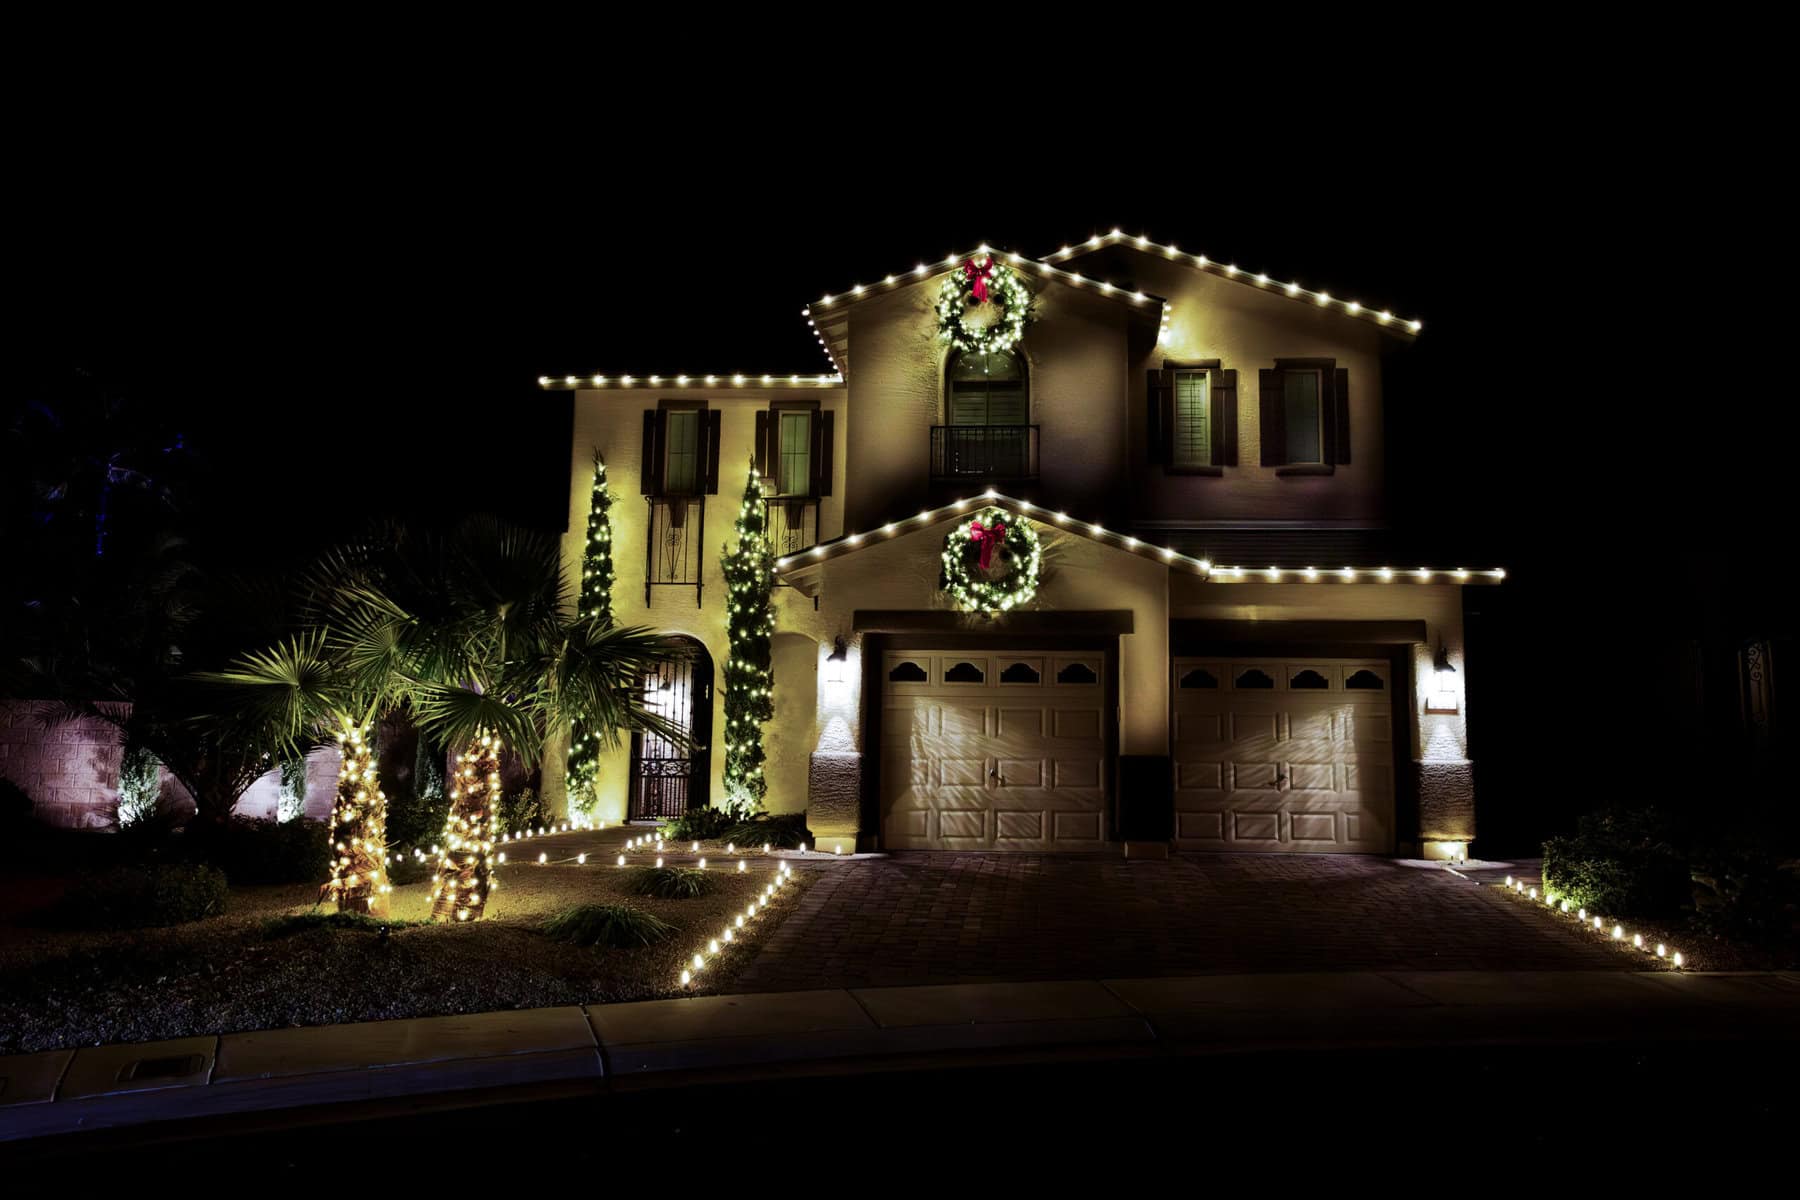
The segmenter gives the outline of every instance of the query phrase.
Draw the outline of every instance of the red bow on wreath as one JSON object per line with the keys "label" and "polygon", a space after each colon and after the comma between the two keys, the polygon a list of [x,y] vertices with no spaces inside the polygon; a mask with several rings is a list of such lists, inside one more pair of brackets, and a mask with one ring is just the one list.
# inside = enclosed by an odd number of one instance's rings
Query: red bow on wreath
{"label": "red bow on wreath", "polygon": [[995,521],[992,526],[984,527],[979,520],[971,521],[970,531],[971,539],[980,545],[979,566],[984,571],[989,569],[993,552],[1003,540],[1006,528],[1003,522]]}
{"label": "red bow on wreath", "polygon": [[971,258],[964,263],[964,274],[972,280],[972,293],[976,304],[984,303],[989,299],[988,276],[992,266],[992,259],[978,266],[975,259]]}

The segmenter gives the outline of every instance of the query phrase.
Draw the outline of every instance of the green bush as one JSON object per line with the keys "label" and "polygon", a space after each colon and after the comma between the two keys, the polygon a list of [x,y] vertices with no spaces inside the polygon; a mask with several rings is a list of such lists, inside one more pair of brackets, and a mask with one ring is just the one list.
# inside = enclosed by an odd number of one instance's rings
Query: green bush
{"label": "green bush", "polygon": [[1786,860],[1762,847],[1730,847],[1711,850],[1696,857],[1691,873],[1696,911],[1694,925],[1709,933],[1752,941],[1766,946],[1800,946],[1800,860]]}
{"label": "green bush", "polygon": [[812,845],[815,840],[806,825],[804,812],[760,817],[732,825],[723,831],[721,838],[738,846],[755,848],[768,844],[775,848],[794,849],[803,844]]}
{"label": "green bush", "polygon": [[630,884],[633,893],[664,899],[681,899],[697,897],[712,892],[716,887],[715,875],[695,868],[661,867],[646,867],[635,872]]}
{"label": "green bush", "polygon": [[1666,818],[1653,810],[1614,809],[1581,817],[1576,834],[1552,837],[1543,846],[1543,878],[1546,889],[1571,904],[1619,916],[1660,917],[1676,914],[1689,902],[1691,890],[1686,856],[1675,844],[1675,832]]}
{"label": "green bush", "polygon": [[545,934],[553,939],[581,946],[605,946],[618,949],[627,949],[650,945],[665,940],[675,932],[675,926],[648,912],[629,905],[615,904],[588,904],[567,908],[549,918],[542,927]]}
{"label": "green bush", "polygon": [[33,802],[27,793],[12,780],[0,777],[0,829],[20,829],[28,823],[33,809]]}
{"label": "green bush", "polygon": [[53,915],[59,924],[82,929],[116,930],[166,926],[191,922],[223,914],[228,906],[228,887],[225,875],[215,867],[198,864],[168,864],[144,867],[120,867],[81,876],[55,908]]}
{"label": "green bush", "polygon": [[157,817],[160,799],[160,765],[154,754],[144,747],[133,745],[124,749],[121,760],[117,815],[121,830],[137,826]]}
{"label": "green bush", "polygon": [[329,875],[328,832],[325,823],[304,820],[282,821],[234,819],[221,823],[198,821],[189,824],[185,837],[190,857],[216,865],[236,884],[273,884],[322,881]]}
{"label": "green bush", "polygon": [[428,847],[434,839],[441,838],[448,818],[449,798],[444,783],[440,754],[431,750],[425,739],[421,736],[411,778],[391,788],[387,826],[389,845],[395,847]]}
{"label": "green bush", "polygon": [[551,818],[537,793],[532,788],[525,788],[516,793],[503,796],[499,805],[500,829],[503,834],[521,833],[528,829],[549,828],[552,823]]}
{"label": "green bush", "polygon": [[738,823],[737,819],[723,809],[707,807],[691,809],[663,826],[663,837],[677,841],[716,840],[729,828]]}

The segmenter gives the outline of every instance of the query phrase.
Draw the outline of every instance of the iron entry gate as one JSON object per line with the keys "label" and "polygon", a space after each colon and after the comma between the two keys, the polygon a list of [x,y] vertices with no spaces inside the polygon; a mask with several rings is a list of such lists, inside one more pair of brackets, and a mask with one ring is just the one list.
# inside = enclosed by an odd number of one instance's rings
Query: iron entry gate
{"label": "iron entry gate", "polygon": [[677,818],[690,808],[706,807],[708,799],[710,721],[712,708],[712,663],[702,644],[690,638],[681,638],[693,656],[683,661],[666,663],[645,678],[645,708],[681,728],[688,738],[685,746],[655,733],[643,732],[633,734],[628,819],[633,821]]}

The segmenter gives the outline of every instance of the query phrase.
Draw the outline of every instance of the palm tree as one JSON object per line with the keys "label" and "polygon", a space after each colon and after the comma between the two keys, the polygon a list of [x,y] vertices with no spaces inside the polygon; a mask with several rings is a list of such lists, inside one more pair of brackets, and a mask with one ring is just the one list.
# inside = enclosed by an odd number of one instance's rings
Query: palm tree
{"label": "palm tree", "polygon": [[476,517],[446,535],[389,528],[328,558],[311,590],[328,648],[368,694],[390,687],[425,732],[453,750],[450,810],[434,881],[433,918],[468,922],[482,917],[493,888],[500,755],[510,750],[528,766],[540,763],[545,749],[577,719],[608,748],[616,748],[624,730],[647,730],[680,741],[680,729],[644,708],[643,680],[683,652],[677,642],[641,627],[613,627],[598,617],[575,617],[555,538]]}
{"label": "palm tree", "polygon": [[384,916],[392,887],[386,876],[386,835],[387,801],[376,780],[370,729],[374,718],[399,697],[398,678],[375,679],[352,668],[345,640],[334,641],[324,629],[312,629],[261,651],[241,655],[225,670],[195,677],[225,703],[198,720],[217,736],[267,748],[278,761],[303,755],[314,746],[335,737],[340,753],[340,771],[329,831],[331,874],[321,893],[341,911]]}

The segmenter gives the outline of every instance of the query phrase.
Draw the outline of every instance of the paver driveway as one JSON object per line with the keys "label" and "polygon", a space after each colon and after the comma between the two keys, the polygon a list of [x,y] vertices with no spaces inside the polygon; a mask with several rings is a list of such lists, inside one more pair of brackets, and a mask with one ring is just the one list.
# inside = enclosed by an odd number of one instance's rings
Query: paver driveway
{"label": "paver driveway", "polygon": [[905,852],[888,857],[810,865],[815,875],[797,907],[731,984],[734,991],[1047,979],[1304,970],[1536,970],[1629,968],[1629,959],[1562,923],[1546,920],[1500,893],[1442,872],[1369,856],[1183,855],[1159,862],[1127,862],[1117,857]]}

